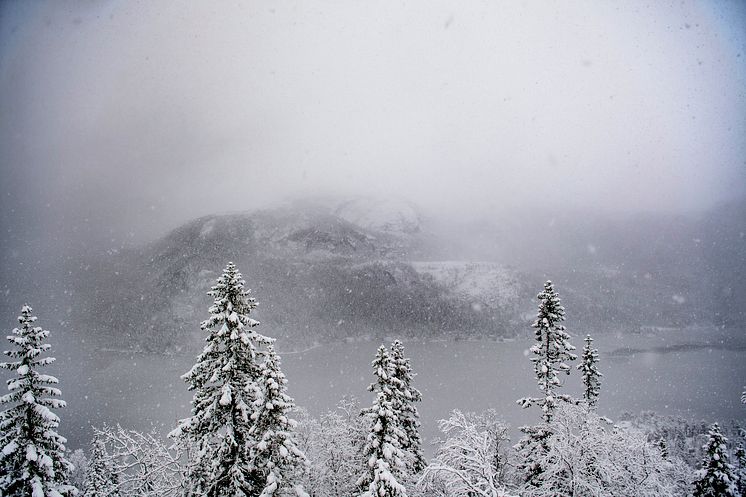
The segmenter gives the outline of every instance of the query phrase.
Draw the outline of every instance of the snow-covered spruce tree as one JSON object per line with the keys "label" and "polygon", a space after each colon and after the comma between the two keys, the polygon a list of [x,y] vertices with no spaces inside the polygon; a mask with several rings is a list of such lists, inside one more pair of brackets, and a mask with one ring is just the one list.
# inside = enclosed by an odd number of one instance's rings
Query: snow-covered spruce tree
{"label": "snow-covered spruce tree", "polygon": [[543,475],[547,459],[547,455],[550,450],[550,443],[553,432],[551,427],[546,422],[545,424],[530,426],[523,426],[518,429],[525,435],[514,447],[518,455],[518,462],[516,466],[517,474],[524,483],[537,487],[543,485]]}
{"label": "snow-covered spruce tree", "polygon": [[214,304],[209,309],[210,317],[201,324],[202,329],[208,332],[207,343],[192,369],[183,376],[194,396],[192,402],[192,416],[182,420],[170,436],[183,439],[189,449],[187,477],[192,487],[185,490],[185,496],[226,497],[253,497],[259,495],[266,483],[263,479],[254,479],[258,474],[252,460],[254,441],[251,431],[255,423],[255,404],[263,395],[258,381],[261,375],[259,358],[264,354],[258,347],[269,344],[273,341],[252,329],[260,323],[248,316],[257,304],[244,287],[242,276],[231,261],[208,294],[214,298]]}
{"label": "snow-covered spruce tree", "polygon": [[536,404],[541,406],[545,422],[551,421],[552,414],[559,401],[571,401],[570,396],[558,394],[554,391],[561,386],[558,373],[563,372],[569,375],[571,367],[565,362],[574,360],[578,357],[570,351],[576,348],[569,343],[569,336],[561,323],[565,320],[565,311],[550,280],[544,284],[544,291],[537,296],[540,302],[536,321],[532,325],[535,329],[535,343],[530,349],[539,389],[545,396],[538,398],[522,398],[518,402],[522,407],[526,408]]}
{"label": "snow-covered spruce tree", "polygon": [[598,371],[597,366],[599,359],[598,350],[592,347],[593,340],[589,334],[585,339],[585,344],[581,358],[581,362],[576,368],[582,372],[583,395],[583,399],[590,408],[595,408],[600,392],[600,386],[602,374]]}
{"label": "snow-covered spruce tree", "polygon": [[533,405],[539,405],[542,410],[543,425],[520,427],[525,435],[515,447],[520,456],[520,462],[517,469],[525,481],[532,485],[540,485],[543,466],[546,462],[545,456],[549,449],[548,442],[553,430],[549,425],[554,412],[560,404],[560,401],[571,402],[570,396],[555,393],[561,385],[558,373],[563,372],[569,375],[570,367],[566,362],[578,358],[571,351],[576,349],[569,342],[569,336],[561,323],[565,320],[565,311],[550,280],[544,284],[544,291],[538,294],[539,303],[536,321],[532,325],[535,330],[535,343],[530,349],[538,386],[544,396],[539,398],[523,398],[517,401],[522,407],[527,408]]}
{"label": "snow-covered spruce tree", "polygon": [[30,306],[24,305],[18,318],[20,325],[7,338],[16,349],[4,352],[16,361],[0,363],[0,367],[14,372],[18,375],[7,381],[10,393],[0,397],[0,404],[11,406],[0,413],[0,495],[7,497],[56,497],[77,494],[77,490],[68,484],[68,473],[73,467],[66,459],[66,439],[58,434],[59,418],[52,410],[66,407],[65,402],[59,398],[62,392],[53,385],[59,384],[57,378],[37,371],[55,361],[54,357],[39,357],[51,347],[45,342],[50,332],[34,325],[36,319]]}
{"label": "snow-covered spruce tree", "polygon": [[86,473],[83,488],[83,497],[95,497],[104,496],[117,497],[120,495],[118,486],[119,486],[118,476],[115,472],[109,459],[106,452],[106,448],[102,440],[96,435],[91,444],[91,454]]}
{"label": "snow-covered spruce tree", "polygon": [[664,437],[660,437],[657,443],[657,445],[659,448],[662,456],[664,460],[670,459],[669,458],[669,454],[668,445],[665,438]]}
{"label": "snow-covered spruce tree", "polygon": [[254,412],[251,417],[253,425],[249,431],[252,440],[256,441],[252,451],[253,471],[250,479],[254,482],[262,482],[263,486],[259,497],[272,497],[287,489],[293,488],[298,495],[306,495],[299,483],[303,466],[307,463],[305,455],[297,448],[294,430],[297,425],[296,421],[288,417],[295,406],[293,399],[286,394],[287,379],[280,369],[280,361],[274,350],[273,346],[269,345],[263,362],[260,368],[260,378],[259,382],[262,394],[254,403]]}
{"label": "snow-covered spruce tree", "polygon": [[711,427],[708,434],[709,438],[707,444],[703,447],[706,453],[702,464],[702,468],[697,472],[693,483],[694,487],[693,497],[737,497],[739,494],[733,466],[728,461],[727,440],[722,434],[718,424],[714,423]]}
{"label": "snow-covered spruce tree", "polygon": [[370,385],[369,390],[378,393],[372,407],[363,410],[362,414],[368,418],[370,428],[367,436],[364,452],[367,463],[366,471],[357,482],[362,492],[360,497],[406,497],[406,490],[398,479],[407,466],[407,454],[402,450],[406,437],[401,424],[402,413],[397,407],[397,398],[401,395],[392,379],[391,359],[385,346],[380,345],[372,365],[377,382]]}
{"label": "snow-covered spruce tree", "polygon": [[734,453],[736,459],[737,467],[737,478],[738,482],[737,486],[741,496],[746,496],[746,451],[743,446],[739,444]]}
{"label": "snow-covered spruce tree", "polygon": [[420,423],[418,410],[414,403],[421,402],[422,398],[421,392],[412,386],[412,382],[415,375],[412,371],[409,358],[405,358],[403,345],[400,340],[395,340],[392,345],[390,354],[392,370],[392,381],[397,382],[397,391],[402,394],[398,400],[398,407],[402,414],[401,421],[403,430],[406,436],[402,449],[409,454],[409,460],[412,472],[416,474],[425,469],[426,463],[421,446],[421,438],[419,432]]}

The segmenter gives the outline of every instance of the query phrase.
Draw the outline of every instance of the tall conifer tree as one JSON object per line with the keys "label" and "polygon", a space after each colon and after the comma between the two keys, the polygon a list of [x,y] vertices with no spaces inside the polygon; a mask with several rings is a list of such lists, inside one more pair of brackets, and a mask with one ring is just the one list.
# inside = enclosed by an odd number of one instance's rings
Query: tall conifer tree
{"label": "tall conifer tree", "polygon": [[170,434],[174,437],[185,437],[190,448],[188,477],[192,484],[184,495],[191,497],[255,497],[264,487],[264,482],[253,464],[254,439],[252,433],[256,415],[256,403],[261,401],[263,394],[260,383],[261,346],[270,344],[272,340],[253,330],[260,323],[248,316],[257,305],[232,261],[227,266],[208,294],[214,298],[214,304],[209,309],[210,317],[201,324],[202,329],[208,332],[207,343],[192,369],[183,376],[194,394],[191,417],[181,420],[176,430]]}
{"label": "tall conifer tree", "polygon": [[393,381],[393,373],[390,356],[385,346],[381,345],[372,364],[376,380],[368,389],[378,394],[371,408],[363,410],[363,414],[368,418],[370,428],[364,450],[367,466],[365,472],[357,482],[362,492],[361,497],[407,497],[406,488],[398,481],[406,467],[406,454],[402,449],[406,439],[406,435],[402,428],[402,414],[398,407],[398,399],[401,394],[398,390],[397,382]]}
{"label": "tall conifer tree", "polygon": [[7,497],[56,497],[76,494],[77,490],[68,484],[68,473],[73,468],[66,458],[65,438],[57,433],[60,419],[52,410],[64,408],[67,404],[60,399],[61,391],[55,386],[60,382],[53,376],[41,373],[39,369],[49,365],[56,360],[52,357],[40,357],[52,347],[45,342],[50,332],[34,325],[36,319],[30,306],[24,305],[18,318],[20,327],[14,329],[8,339],[15,348],[4,353],[16,361],[0,363],[0,368],[16,372],[16,376],[8,380],[9,393],[0,397],[0,405],[11,405],[0,413],[0,495]]}
{"label": "tall conifer tree", "polygon": [[589,407],[595,408],[600,392],[601,377],[603,376],[598,370],[597,366],[599,359],[598,350],[592,347],[593,340],[589,334],[585,339],[585,343],[580,363],[576,368],[582,372],[583,398]]}
{"label": "tall conifer tree", "polygon": [[270,344],[260,369],[260,387],[263,395],[255,401],[255,412],[252,417],[254,423],[250,431],[253,440],[255,440],[252,457],[255,474],[251,480],[263,482],[260,497],[271,497],[280,494],[283,490],[293,488],[300,495],[304,494],[297,480],[306,461],[305,456],[296,444],[294,431],[297,424],[295,420],[288,418],[295,405],[293,399],[286,394],[287,379],[280,369],[280,361]]}
{"label": "tall conifer tree", "polygon": [[739,444],[735,451],[734,455],[736,460],[737,468],[736,474],[738,482],[737,487],[739,491],[742,496],[746,496],[746,451],[743,446]]}
{"label": "tall conifer tree", "polygon": [[404,356],[404,347],[401,341],[395,340],[392,345],[390,354],[392,371],[392,380],[396,382],[397,390],[401,395],[398,401],[401,418],[402,428],[406,436],[402,449],[409,454],[409,463],[414,473],[418,473],[424,469],[426,464],[421,445],[419,413],[415,403],[422,400],[421,392],[412,385],[414,377],[409,359]]}
{"label": "tall conifer tree", "polygon": [[702,468],[697,472],[694,484],[693,497],[738,497],[737,480],[733,467],[729,462],[726,444],[727,440],[722,434],[718,424],[714,423],[710,429],[708,443],[704,446],[705,454]]}
{"label": "tall conifer tree", "polygon": [[523,398],[517,401],[524,409],[536,404],[541,407],[544,425],[526,426],[520,428],[525,435],[516,446],[521,457],[518,469],[527,483],[538,487],[542,481],[544,469],[542,462],[549,449],[548,443],[552,433],[550,424],[554,412],[560,401],[571,401],[570,396],[556,393],[561,384],[558,373],[570,374],[570,366],[566,363],[577,358],[571,351],[576,349],[569,342],[569,337],[562,323],[565,319],[565,310],[550,280],[544,284],[544,291],[538,294],[539,303],[537,317],[532,326],[535,330],[535,343],[530,349],[538,386],[544,396],[537,398]]}
{"label": "tall conifer tree", "polygon": [[567,362],[577,359],[576,355],[570,352],[576,348],[569,343],[569,335],[562,323],[565,319],[565,310],[550,280],[544,284],[544,291],[538,294],[539,304],[537,318],[532,325],[535,329],[535,343],[530,349],[538,386],[544,396],[539,398],[524,398],[517,401],[524,409],[535,404],[541,406],[543,419],[547,422],[551,421],[552,415],[559,401],[568,401],[572,399],[567,395],[555,393],[561,385],[558,373],[570,374],[570,367]]}

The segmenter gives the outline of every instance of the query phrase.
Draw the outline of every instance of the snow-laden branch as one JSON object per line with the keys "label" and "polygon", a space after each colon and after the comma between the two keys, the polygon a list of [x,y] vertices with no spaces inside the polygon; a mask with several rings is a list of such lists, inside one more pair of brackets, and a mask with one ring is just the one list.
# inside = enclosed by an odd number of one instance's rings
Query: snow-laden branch
{"label": "snow-laden branch", "polygon": [[94,431],[95,438],[105,447],[102,456],[105,465],[114,476],[119,494],[123,497],[176,497],[182,494],[184,483],[182,461],[184,453],[183,447],[177,444],[169,447],[162,443],[155,435],[131,430],[127,430],[118,425],[114,427],[105,426]]}
{"label": "snow-laden branch", "polygon": [[505,446],[509,440],[507,425],[498,420],[495,411],[491,410],[479,415],[454,410],[449,418],[439,422],[439,426],[446,438],[440,445],[435,457],[426,468],[417,485],[418,491],[426,495],[435,488],[442,487],[448,496],[505,497],[505,480],[507,465],[507,458],[504,452]]}

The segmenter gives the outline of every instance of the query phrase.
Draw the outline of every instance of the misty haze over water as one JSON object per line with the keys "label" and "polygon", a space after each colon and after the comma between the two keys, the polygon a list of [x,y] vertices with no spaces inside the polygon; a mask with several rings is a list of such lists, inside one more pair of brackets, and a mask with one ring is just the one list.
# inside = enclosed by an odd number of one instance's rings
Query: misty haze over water
{"label": "misty haze over water", "polygon": [[[539,290],[551,278],[567,310],[567,328],[578,351],[587,332],[594,335],[605,377],[599,410],[615,420],[650,410],[694,422],[746,423],[746,410],[739,401],[746,374],[746,7],[738,2],[433,2],[146,2],[72,1],[0,2],[0,323],[9,334],[23,304],[29,303],[50,336],[56,376],[69,407],[60,414],[71,448],[87,448],[93,426],[114,423],[163,435],[189,413],[191,396],[180,376],[190,368],[207,335],[199,328],[213,299],[206,295],[229,260],[236,263],[258,303],[259,332],[276,339],[293,398],[311,416],[320,416],[347,395],[369,406],[370,363],[379,344],[403,339],[424,398],[420,407],[426,444],[438,437],[437,422],[456,408],[471,412],[494,408],[515,430],[527,417],[515,400],[537,390],[529,355]],[[571,395],[581,395],[579,376],[566,383]]]}

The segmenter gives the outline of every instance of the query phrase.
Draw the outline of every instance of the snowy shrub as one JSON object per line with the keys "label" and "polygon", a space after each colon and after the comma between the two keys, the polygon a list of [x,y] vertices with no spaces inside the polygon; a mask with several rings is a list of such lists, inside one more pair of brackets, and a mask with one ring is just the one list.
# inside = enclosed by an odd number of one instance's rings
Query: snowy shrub
{"label": "snowy shrub", "polygon": [[540,474],[519,488],[517,493],[524,497],[552,497],[556,496],[593,497],[597,496],[676,497],[687,494],[690,470],[681,460],[674,458],[664,459],[659,447],[649,442],[646,435],[640,431],[613,426],[607,419],[599,416],[585,407],[566,404],[557,409],[556,414],[549,426],[544,452],[539,454]]}
{"label": "snowy shrub", "polygon": [[147,434],[132,430],[127,430],[118,425],[114,427],[105,426],[100,429],[96,429],[89,464],[89,470],[86,474],[85,496],[92,496],[105,494],[122,497],[176,497],[182,494],[186,482],[183,476],[182,457],[184,450],[178,444],[168,448],[154,433]]}
{"label": "snowy shrub", "polygon": [[506,480],[508,469],[508,426],[499,420],[494,410],[489,410],[482,414],[464,413],[455,409],[449,418],[439,422],[440,429],[446,438],[439,442],[436,454],[424,471],[417,485],[417,491],[420,495],[435,497],[496,497],[506,495]]}
{"label": "snowy shrub", "polygon": [[68,456],[68,461],[72,464],[73,468],[68,474],[68,483],[77,489],[82,491],[84,487],[85,476],[88,469],[88,459],[82,449],[77,449]]}
{"label": "snowy shrub", "polygon": [[367,426],[364,419],[360,414],[359,404],[355,400],[343,399],[335,411],[330,411],[315,419],[303,413],[298,429],[298,444],[309,459],[310,463],[303,475],[303,484],[306,491],[313,497],[346,497],[357,494],[358,490],[356,483],[359,476],[363,471],[363,446],[365,442]]}

